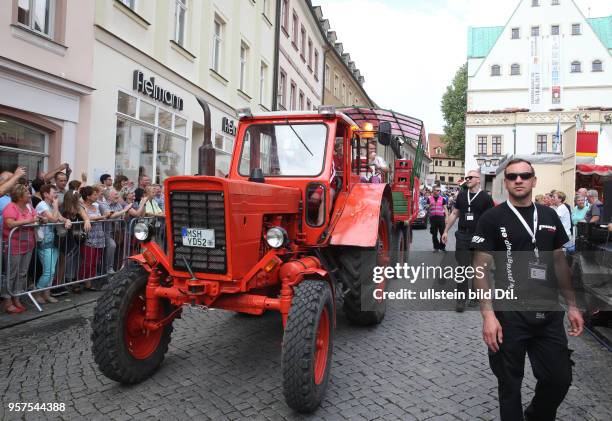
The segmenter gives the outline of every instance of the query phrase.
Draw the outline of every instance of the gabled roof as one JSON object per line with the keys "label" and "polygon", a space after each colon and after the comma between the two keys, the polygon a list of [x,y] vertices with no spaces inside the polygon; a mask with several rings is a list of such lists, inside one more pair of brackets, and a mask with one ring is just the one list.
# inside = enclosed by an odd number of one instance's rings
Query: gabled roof
{"label": "gabled roof", "polygon": [[468,27],[468,58],[483,58],[487,57],[490,51],[503,31],[504,27],[502,26],[497,26],[493,27]]}
{"label": "gabled roof", "polygon": [[611,16],[595,18],[587,18],[587,21],[600,39],[606,48],[612,49],[612,14]]}
{"label": "gabled roof", "polygon": [[[468,59],[475,58],[486,58],[494,45],[503,31],[504,26],[496,26],[492,27],[468,27]],[[592,18],[586,18],[587,21],[606,48],[612,51],[612,14],[611,16]]]}

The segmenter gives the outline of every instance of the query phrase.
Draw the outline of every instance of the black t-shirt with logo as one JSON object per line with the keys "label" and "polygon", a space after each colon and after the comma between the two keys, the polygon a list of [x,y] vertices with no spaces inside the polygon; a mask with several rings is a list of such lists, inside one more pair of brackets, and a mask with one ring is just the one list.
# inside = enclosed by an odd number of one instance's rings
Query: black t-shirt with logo
{"label": "black t-shirt with logo", "polygon": [[[460,215],[458,227],[460,231],[466,231],[473,233],[476,229],[477,223],[481,215],[489,209],[494,207],[494,203],[490,195],[483,191],[478,192],[480,193],[472,193],[468,191],[461,191],[458,195],[454,208],[460,210]],[[468,212],[469,208],[469,213],[473,214],[474,219],[470,221],[466,220],[466,215]],[[468,195],[471,200],[471,204],[468,206]]]}
{"label": "black t-shirt with logo", "polygon": [[514,289],[518,302],[522,303],[537,302],[556,303],[558,299],[557,281],[554,271],[552,250],[560,249],[569,240],[559,217],[554,209],[537,204],[526,207],[515,207],[529,226],[533,231],[533,222],[534,210],[537,206],[538,222],[536,237],[536,243],[539,253],[539,264],[546,266],[546,280],[535,280],[530,278],[530,264],[537,261],[531,236],[505,201],[498,206],[486,211],[479,220],[471,244],[474,249],[490,253],[494,256],[495,268],[494,276],[495,282],[495,288]]}

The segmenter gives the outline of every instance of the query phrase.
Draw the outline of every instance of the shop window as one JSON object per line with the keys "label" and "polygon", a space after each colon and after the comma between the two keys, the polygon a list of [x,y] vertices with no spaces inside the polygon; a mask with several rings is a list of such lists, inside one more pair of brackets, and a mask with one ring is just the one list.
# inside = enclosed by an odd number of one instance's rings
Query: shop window
{"label": "shop window", "polygon": [[17,8],[17,21],[28,28],[51,38],[53,37],[53,25],[55,17],[55,0],[19,0]]}
{"label": "shop window", "polygon": [[140,101],[139,118],[144,121],[151,124],[155,124],[156,111],[156,107],[149,103],[144,101]]}
{"label": "shop window", "polygon": [[116,145],[116,159],[115,164],[116,174],[122,174],[135,181],[140,175],[146,175],[152,178],[156,183],[160,183],[166,178],[172,175],[184,174],[185,166],[184,161],[186,140],[187,120],[169,111],[130,95],[124,92],[119,92],[117,108]]}
{"label": "shop window", "polygon": [[46,171],[48,162],[49,136],[47,133],[5,116],[0,115],[0,172],[5,171],[9,171],[13,172],[17,166],[23,166],[28,170],[27,179],[33,179],[39,171]]}
{"label": "shop window", "polygon": [[162,109],[160,109],[159,112],[158,117],[159,121],[158,123],[161,128],[168,130],[172,130],[172,120],[173,114],[169,112]]}
{"label": "shop window", "polygon": [[136,109],[137,99],[132,96],[120,91],[118,95],[118,101],[117,110],[124,114],[132,117],[136,117]]}

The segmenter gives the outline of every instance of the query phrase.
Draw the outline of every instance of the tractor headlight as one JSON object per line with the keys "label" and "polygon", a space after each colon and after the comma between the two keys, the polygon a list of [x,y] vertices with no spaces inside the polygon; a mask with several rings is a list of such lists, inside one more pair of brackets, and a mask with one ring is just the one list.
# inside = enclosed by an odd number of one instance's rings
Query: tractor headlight
{"label": "tractor headlight", "polygon": [[288,240],[288,236],[287,231],[280,227],[272,227],[267,231],[266,236],[266,240],[269,246],[273,248],[279,248],[285,245]]}
{"label": "tractor headlight", "polygon": [[425,211],[419,211],[418,216],[420,218],[421,218],[425,217],[426,213]]}
{"label": "tractor headlight", "polygon": [[148,223],[143,222],[139,222],[135,225],[134,230],[134,237],[138,240],[143,242],[149,240],[152,234],[152,227],[150,227]]}

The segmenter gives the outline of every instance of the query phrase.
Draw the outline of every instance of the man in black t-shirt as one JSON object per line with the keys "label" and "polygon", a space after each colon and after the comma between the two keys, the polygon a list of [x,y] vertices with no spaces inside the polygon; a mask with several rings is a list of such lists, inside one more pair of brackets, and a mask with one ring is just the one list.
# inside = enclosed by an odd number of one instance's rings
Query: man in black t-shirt
{"label": "man in black t-shirt", "polygon": [[[516,158],[507,164],[504,174],[509,200],[483,213],[471,242],[475,250],[474,268],[485,268],[484,275],[475,277],[475,286],[480,291],[490,290],[488,270],[495,262],[495,288],[514,293],[515,300],[502,302],[481,298],[481,311],[483,318],[483,338],[489,349],[489,362],[492,370],[498,379],[501,420],[554,421],[558,407],[564,399],[572,380],[570,354],[563,324],[563,312],[537,308],[539,300],[558,301],[558,291],[562,293],[568,307],[568,317],[571,327],[570,336],[579,336],[583,328],[583,319],[576,305],[570,279],[570,272],[562,248],[568,240],[558,215],[549,207],[532,204],[532,190],[536,184],[535,171],[528,161]],[[534,375],[537,379],[534,398],[523,414],[521,395],[525,353],[529,355]],[[513,311],[500,311],[502,307],[510,304]]]}
{"label": "man in black t-shirt", "polygon": [[[447,220],[443,235],[441,239],[442,243],[446,244],[448,240],[448,232],[459,218],[459,224],[458,229],[455,233],[456,241],[456,245],[455,258],[460,266],[466,267],[471,266],[472,262],[471,247],[471,240],[479,219],[483,213],[494,206],[492,198],[485,192],[480,189],[480,172],[477,170],[471,170],[465,178],[468,190],[464,190],[458,193],[454,208]],[[467,299],[469,288],[467,279],[458,284],[458,291],[463,292]],[[463,312],[466,303],[466,299],[458,298],[456,309],[457,312]]]}

